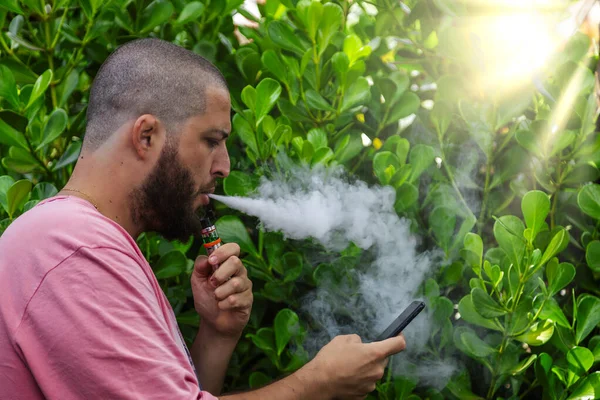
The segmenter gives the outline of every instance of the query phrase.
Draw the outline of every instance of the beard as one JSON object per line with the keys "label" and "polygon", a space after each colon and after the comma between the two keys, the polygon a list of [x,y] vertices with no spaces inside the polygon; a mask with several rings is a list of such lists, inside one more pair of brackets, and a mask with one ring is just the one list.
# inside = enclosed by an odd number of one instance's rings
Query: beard
{"label": "beard", "polygon": [[168,240],[178,240],[185,243],[193,235],[199,235],[202,228],[201,221],[194,208],[194,201],[199,194],[207,192],[213,185],[202,187],[196,192],[191,172],[180,162],[176,147],[173,143],[167,143],[162,151],[159,159],[153,170],[141,185],[131,191],[131,213],[134,223],[142,227],[144,231],[154,231],[160,234]]}

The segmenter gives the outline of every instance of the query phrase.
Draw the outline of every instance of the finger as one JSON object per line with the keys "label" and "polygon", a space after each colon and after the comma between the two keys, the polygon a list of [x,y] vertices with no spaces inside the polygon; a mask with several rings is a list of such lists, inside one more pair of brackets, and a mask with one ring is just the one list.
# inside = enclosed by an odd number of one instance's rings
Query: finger
{"label": "finger", "polygon": [[247,290],[251,290],[252,283],[249,279],[240,277],[235,277],[225,282],[215,290],[215,297],[218,301],[223,300],[229,296],[237,293],[241,293]]}
{"label": "finger", "polygon": [[207,256],[201,255],[196,258],[194,265],[194,274],[203,279],[208,279],[213,271],[212,266],[209,264]]}
{"label": "finger", "polygon": [[234,276],[245,277],[247,276],[247,272],[243,264],[240,259],[236,256],[231,256],[225,260],[217,270],[215,270],[211,278],[211,282],[213,286],[217,287],[224,283]]}
{"label": "finger", "polygon": [[389,357],[388,357],[384,359],[382,363],[383,368],[385,369],[387,366],[389,362]]}
{"label": "finger", "polygon": [[220,310],[224,311],[240,309],[248,309],[252,306],[253,300],[253,295],[251,291],[245,291],[245,292],[232,295],[229,296],[223,300],[218,302],[218,306]]}
{"label": "finger", "polygon": [[401,333],[400,335],[381,341],[374,342],[366,344],[370,347],[383,358],[386,358],[390,356],[398,353],[404,350],[406,346],[404,335]]}
{"label": "finger", "polygon": [[209,263],[214,266],[217,266],[233,256],[239,256],[240,252],[240,246],[236,243],[227,243],[218,248],[210,255],[209,259]]}

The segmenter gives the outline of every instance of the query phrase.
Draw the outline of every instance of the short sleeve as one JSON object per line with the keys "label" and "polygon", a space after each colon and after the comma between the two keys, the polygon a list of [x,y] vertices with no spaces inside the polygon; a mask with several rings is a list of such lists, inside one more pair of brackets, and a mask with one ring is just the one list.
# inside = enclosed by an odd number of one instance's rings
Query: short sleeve
{"label": "short sleeve", "polygon": [[48,399],[78,399],[95,398],[118,399],[192,399],[215,400],[209,393],[200,391],[196,376],[181,345],[173,336],[152,286],[142,267],[131,257],[117,249],[103,248],[82,248],[48,272],[28,304],[15,336],[16,344],[42,391]]}

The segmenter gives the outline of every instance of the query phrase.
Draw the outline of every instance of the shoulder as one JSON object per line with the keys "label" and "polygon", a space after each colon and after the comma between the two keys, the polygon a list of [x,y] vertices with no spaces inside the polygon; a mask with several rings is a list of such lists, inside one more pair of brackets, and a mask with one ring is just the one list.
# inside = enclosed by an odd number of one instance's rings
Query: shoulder
{"label": "shoulder", "polygon": [[52,198],[45,200],[15,220],[4,233],[0,239],[0,250],[4,246],[19,247],[26,243],[33,243],[39,246],[44,246],[45,250],[60,249],[68,253],[76,251],[79,247],[109,247],[131,255],[136,259],[142,257],[135,241],[121,226],[97,211],[91,204],[84,200],[73,196],[57,196]]}

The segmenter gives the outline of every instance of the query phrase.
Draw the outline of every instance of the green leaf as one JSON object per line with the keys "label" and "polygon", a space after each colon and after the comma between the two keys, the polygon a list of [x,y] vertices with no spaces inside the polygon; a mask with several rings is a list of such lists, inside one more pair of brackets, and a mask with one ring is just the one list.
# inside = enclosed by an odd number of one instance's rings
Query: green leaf
{"label": "green leaf", "polygon": [[274,50],[266,50],[262,55],[261,60],[264,66],[279,80],[283,82],[287,82],[287,70],[277,55]]}
{"label": "green leaf", "polygon": [[7,193],[10,187],[15,183],[14,179],[11,176],[5,175],[1,176],[0,177],[0,204],[4,208],[6,212],[8,212]]}
{"label": "green leaf", "polygon": [[521,206],[526,225],[531,231],[530,243],[533,241],[541,229],[550,210],[550,201],[547,194],[541,191],[534,190],[527,193],[522,199]]}
{"label": "green leaf", "polygon": [[10,218],[13,218],[17,211],[21,209],[27,200],[29,195],[32,188],[32,183],[28,180],[19,180],[12,185],[8,190],[6,194],[7,204],[7,212]]}
{"label": "green leaf", "polygon": [[485,318],[478,313],[474,305],[472,295],[468,295],[463,297],[459,303],[458,311],[460,312],[461,318],[470,323],[490,329],[499,331],[501,329],[491,319]]}
{"label": "green leaf", "polygon": [[341,83],[341,86],[345,86],[345,81],[349,70],[349,66],[350,62],[348,57],[345,53],[341,52],[337,52],[332,56],[331,61],[335,72],[337,76]]}
{"label": "green leaf", "polygon": [[600,273],[600,240],[593,240],[587,245],[586,250],[586,260],[588,265],[590,269],[596,273]]}
{"label": "green leaf", "polygon": [[48,69],[43,74],[39,76],[34,85],[27,104],[26,109],[28,109],[39,97],[43,95],[49,86],[53,76],[52,70]]}
{"label": "green leaf", "polygon": [[523,234],[525,228],[523,222],[515,216],[508,215],[500,217],[495,223],[493,230],[496,239],[499,245],[506,253],[512,263],[517,267],[521,265],[521,260],[524,254],[525,248],[525,242]]}
{"label": "green leaf", "polygon": [[187,263],[187,259],[184,254],[177,250],[173,250],[163,255],[159,260],[155,268],[155,275],[157,279],[165,279],[174,277],[179,275],[186,271]]}
{"label": "green leaf", "polygon": [[174,12],[174,7],[169,1],[163,0],[155,0],[144,9],[141,16],[141,26],[140,33],[147,33],[151,31],[156,27],[168,21]]}
{"label": "green leaf", "polygon": [[312,144],[315,149],[319,149],[319,148],[328,146],[328,140],[327,135],[323,129],[317,128],[313,128],[308,132],[307,136],[307,140]]}
{"label": "green leaf", "polygon": [[449,246],[453,236],[456,224],[456,213],[453,209],[443,206],[438,206],[433,210],[429,216],[429,224],[440,246],[445,250],[447,250]]}
{"label": "green leaf", "polygon": [[58,93],[59,95],[59,99],[58,106],[62,107],[66,104],[68,99],[77,87],[79,83],[79,74],[77,70],[73,70],[61,83],[57,88]]}
{"label": "green leaf", "polygon": [[284,282],[292,282],[297,280],[300,276],[302,272],[303,266],[303,261],[302,257],[300,253],[294,252],[288,252],[283,255],[283,266]]}
{"label": "green leaf", "polygon": [[591,351],[584,347],[574,347],[568,351],[566,358],[568,366],[567,386],[570,387],[589,371],[594,362],[594,357]]}
{"label": "green leaf", "polygon": [[583,187],[579,193],[577,199],[578,204],[582,211],[586,214],[596,219],[600,219],[600,184],[591,184]]}
{"label": "green leaf", "polygon": [[427,169],[434,163],[435,157],[435,151],[431,146],[419,144],[414,146],[410,152],[409,158],[409,162],[412,166],[412,172],[411,177],[409,181],[412,183],[416,181],[426,169]]}
{"label": "green leaf", "polygon": [[409,183],[405,182],[396,190],[396,199],[394,204],[394,208],[397,213],[402,213],[409,209],[411,206],[417,202],[419,195],[418,189],[413,185]]}
{"label": "green leaf", "polygon": [[342,27],[344,18],[344,12],[340,6],[334,3],[330,2],[323,5],[322,15],[319,27],[316,32],[319,46],[319,56],[323,54],[327,48],[333,37],[340,29]]}
{"label": "green leaf", "polygon": [[355,106],[364,104],[368,102],[370,98],[370,89],[368,81],[364,77],[360,76],[350,87],[346,92],[343,99],[342,103],[341,112],[346,111]]}
{"label": "green leaf", "polygon": [[309,107],[317,110],[326,111],[335,111],[335,109],[318,93],[312,89],[308,89],[305,93],[306,99],[306,103]]}
{"label": "green leaf", "polygon": [[258,186],[258,180],[256,175],[248,174],[244,172],[235,170],[230,172],[229,176],[223,180],[223,188],[226,195],[231,196],[246,196],[253,192]]}
{"label": "green leaf", "polygon": [[5,99],[16,109],[20,106],[19,97],[17,89],[17,85],[13,74],[11,70],[7,67],[3,65],[0,65],[0,97]]}
{"label": "green leaf", "polygon": [[62,109],[55,109],[51,114],[44,128],[42,142],[38,146],[36,150],[39,150],[59,137],[66,128],[67,127],[68,119],[67,113]]}
{"label": "green leaf", "polygon": [[524,373],[531,364],[533,364],[537,358],[537,354],[532,354],[532,355],[522,361],[513,368],[510,373],[514,376],[514,375],[518,375]]}
{"label": "green leaf", "polygon": [[272,41],[278,46],[284,49],[295,53],[302,57],[306,50],[296,34],[292,30],[288,24],[280,21],[273,21],[268,26],[268,34]]}
{"label": "green leaf", "polygon": [[241,98],[245,105],[253,112],[255,112],[256,106],[256,89],[249,85],[242,90],[241,94]]}
{"label": "green leaf", "polygon": [[262,120],[270,111],[277,101],[281,93],[282,89],[278,82],[270,78],[264,78],[258,85],[256,89],[256,109],[255,113],[256,119],[256,125],[258,126]]}
{"label": "green leaf", "polygon": [[552,261],[547,264],[546,269],[546,276],[549,284],[549,288],[548,286],[550,296],[553,296],[561,290],[571,282],[574,278],[576,273],[575,268],[572,264],[568,263],[560,263]]}
{"label": "green leaf", "polygon": [[560,229],[553,237],[543,254],[540,264],[544,264],[557,254],[563,250],[568,245],[569,237],[568,232],[564,229]]}
{"label": "green leaf", "polygon": [[471,290],[471,294],[474,307],[478,314],[486,318],[494,318],[505,315],[508,312],[501,306],[488,294],[484,290],[477,287]]}
{"label": "green leaf", "polygon": [[596,399],[600,398],[600,372],[594,372],[586,377],[577,387],[568,398],[567,400],[585,400]]}
{"label": "green leaf", "polygon": [[559,325],[564,327],[570,329],[571,327],[568,321],[558,303],[554,298],[550,297],[544,303],[544,295],[538,295],[534,301],[534,308],[538,311],[543,302],[544,306],[539,315],[539,319],[544,320],[551,320]]}
{"label": "green leaf", "polygon": [[17,146],[23,149],[28,150],[28,145],[23,133],[16,130],[11,126],[2,120],[0,118],[0,143],[2,143],[11,146]]}
{"label": "green leaf", "polygon": [[577,317],[575,333],[575,338],[576,344],[581,343],[592,331],[600,322],[600,298],[590,295],[583,295],[579,300],[577,304]]}
{"label": "green leaf", "polygon": [[263,327],[258,330],[255,334],[248,334],[247,337],[251,338],[255,346],[264,351],[268,354],[269,351],[275,352],[275,336],[274,332],[272,328],[267,328]]}
{"label": "green leaf", "polygon": [[552,358],[546,353],[541,353],[538,358],[536,362],[534,367],[536,379],[538,380],[546,392],[550,391],[550,381],[552,378],[551,374],[551,370],[553,362]]}
{"label": "green leaf", "polygon": [[552,336],[554,332],[554,323],[551,321],[540,321],[533,324],[528,331],[521,335],[514,338],[520,341],[526,343],[531,346],[540,346],[547,342]]}
{"label": "green leaf", "polygon": [[390,181],[386,175],[386,170],[391,166],[396,170],[400,169],[400,164],[395,154],[388,151],[379,151],[373,158],[373,169],[375,174],[378,178],[383,184],[387,184]]}
{"label": "green leaf", "polygon": [[235,114],[232,120],[233,129],[240,137],[242,141],[254,154],[258,155],[258,148],[254,131],[252,127],[248,121],[240,114]]}
{"label": "green leaf", "polygon": [[275,339],[277,351],[277,355],[281,355],[281,354],[289,342],[292,337],[298,333],[300,328],[298,315],[291,310],[286,308],[279,311],[275,318],[274,323]]}
{"label": "green leaf", "polygon": [[487,357],[495,353],[497,351],[492,347],[479,338],[474,332],[470,331],[466,331],[461,334],[460,337],[462,344],[470,353],[476,357],[482,358]]}
{"label": "green leaf", "polygon": [[242,73],[246,80],[250,82],[254,82],[261,68],[261,61],[260,56],[256,50],[250,47],[242,47],[235,53],[235,57],[236,63],[239,69]]}
{"label": "green leaf", "polygon": [[46,182],[41,182],[36,185],[33,189],[32,194],[32,200],[43,200],[54,196],[59,192],[53,184]]}
{"label": "green leaf", "polygon": [[24,14],[23,10],[19,7],[18,0],[4,0],[0,5],[0,7],[3,7],[14,13],[20,14]]}
{"label": "green leaf", "polygon": [[473,269],[477,275],[481,275],[481,270],[483,254],[483,244],[482,240],[480,236],[474,233],[469,232],[465,235],[464,242],[464,250],[462,253],[463,257],[469,266],[470,265]]}
{"label": "green leaf", "polygon": [[81,151],[82,143],[84,143],[81,140],[77,141],[73,141],[69,144],[67,148],[58,161],[52,168],[53,171],[56,171],[62,168],[75,162],[78,158]]}
{"label": "green leaf", "polygon": [[181,25],[193,21],[197,20],[204,13],[205,7],[203,3],[196,1],[192,1],[185,6],[176,21],[176,23]]}
{"label": "green leaf", "polygon": [[420,98],[416,94],[412,92],[406,92],[397,103],[392,106],[388,114],[388,116],[385,122],[386,125],[395,122],[412,114],[417,112],[420,106],[421,102]]}
{"label": "green leaf", "polygon": [[436,102],[434,107],[430,114],[430,120],[434,125],[439,136],[443,138],[451,123],[453,114],[452,109],[446,102],[440,101],[441,102]]}
{"label": "green leaf", "polygon": [[313,155],[311,161],[311,166],[321,165],[325,165],[335,157],[335,156],[332,150],[328,147],[321,147],[316,150]]}
{"label": "green leaf", "polygon": [[268,384],[273,380],[267,375],[264,372],[258,371],[255,372],[251,373],[249,379],[249,384],[251,389],[257,389],[267,385]]}
{"label": "green leaf", "polygon": [[231,215],[227,215],[220,218],[216,221],[216,227],[220,237],[225,242],[230,242],[237,243],[243,251],[256,255],[259,255],[245,227],[239,217]]}

